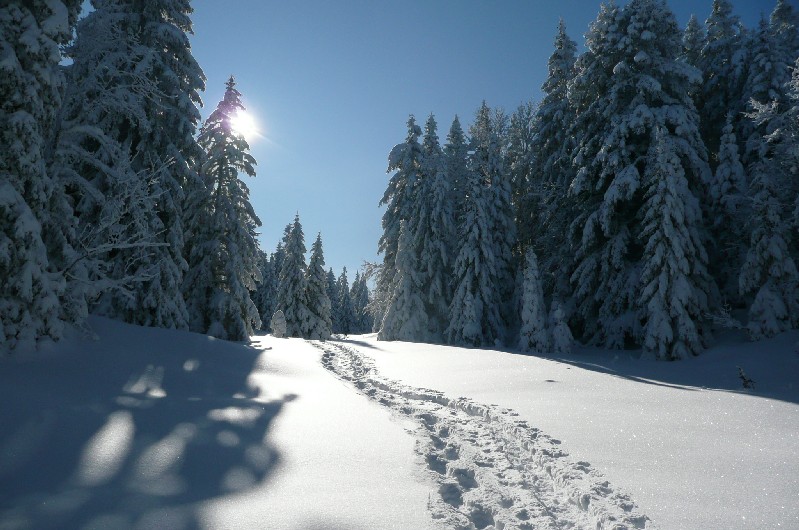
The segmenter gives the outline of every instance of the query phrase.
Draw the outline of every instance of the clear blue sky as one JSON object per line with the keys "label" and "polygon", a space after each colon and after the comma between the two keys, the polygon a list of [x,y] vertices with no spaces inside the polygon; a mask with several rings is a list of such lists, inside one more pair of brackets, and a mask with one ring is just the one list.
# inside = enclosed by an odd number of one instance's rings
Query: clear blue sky
{"label": "clear blue sky", "polygon": [[[202,113],[205,119],[221,98],[228,75],[235,75],[246,106],[257,117],[265,138],[252,142],[251,151],[258,162],[256,179],[248,179],[252,202],[262,222],[261,247],[271,253],[297,211],[300,215],[309,249],[318,231],[322,233],[327,265],[338,273],[346,265],[350,281],[364,260],[377,261],[377,242],[381,232],[382,209],[377,206],[389,179],[386,171],[388,151],[405,138],[407,117],[412,112],[422,124],[431,111],[436,115],[442,145],[454,115],[459,114],[465,130],[482,100],[511,112],[523,101],[538,100],[559,17],[565,20],[568,33],[582,47],[583,35],[599,10],[600,0],[408,0],[396,3],[383,0],[334,1],[194,0],[192,51],[208,78]],[[777,0],[733,0],[734,9],[748,28],[756,27],[761,13],[769,14]],[[710,12],[711,0],[673,0],[669,2],[683,28],[692,12],[703,22]]]}

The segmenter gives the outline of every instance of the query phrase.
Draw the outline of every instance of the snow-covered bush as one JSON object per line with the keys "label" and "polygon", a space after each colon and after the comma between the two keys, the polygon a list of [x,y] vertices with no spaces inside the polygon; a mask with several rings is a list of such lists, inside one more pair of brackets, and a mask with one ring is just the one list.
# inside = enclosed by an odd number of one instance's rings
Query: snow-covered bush
{"label": "snow-covered bush", "polygon": [[280,309],[273,314],[270,325],[272,331],[272,335],[277,338],[281,338],[285,337],[287,328],[286,319],[284,314]]}

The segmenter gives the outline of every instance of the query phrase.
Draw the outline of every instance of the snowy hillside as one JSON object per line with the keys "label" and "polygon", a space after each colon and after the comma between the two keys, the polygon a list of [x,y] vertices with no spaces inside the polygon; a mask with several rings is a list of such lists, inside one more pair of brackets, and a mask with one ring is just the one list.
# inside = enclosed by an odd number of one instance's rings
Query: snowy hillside
{"label": "snowy hillside", "polygon": [[[799,527],[799,356],[793,350],[796,332],[751,345],[732,335],[702,356],[675,364],[632,360],[622,353],[586,349],[560,358],[531,357],[510,352],[375,341],[371,335],[324,343],[257,335],[251,345],[224,342],[197,334],[142,328],[93,317],[97,342],[73,337],[43,352],[16,355],[0,360],[0,528],[268,528],[272,529],[471,528],[588,528],[731,529]],[[755,390],[742,390],[736,366],[741,366],[756,383]]]}

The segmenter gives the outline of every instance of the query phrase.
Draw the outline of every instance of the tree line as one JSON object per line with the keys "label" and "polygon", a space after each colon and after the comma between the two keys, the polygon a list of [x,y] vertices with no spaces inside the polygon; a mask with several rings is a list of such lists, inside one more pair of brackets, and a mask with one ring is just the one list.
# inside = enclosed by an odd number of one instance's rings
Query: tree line
{"label": "tree line", "polygon": [[[67,326],[84,327],[90,311],[134,324],[196,331],[231,340],[245,340],[272,314],[261,311],[290,306],[291,300],[265,297],[264,276],[276,259],[266,260],[257,243],[257,230],[261,224],[249,201],[249,190],[240,177],[255,175],[255,161],[244,138],[231,123],[244,108],[233,77],[228,80],[224,97],[205,122],[200,125],[200,94],[205,88],[205,75],[193,57],[187,35],[192,31],[189,0],[155,0],[144,2],[92,1],[94,10],[79,21],[81,0],[12,1],[0,5],[0,352],[61,339]],[[350,303],[333,325],[345,331],[362,327],[350,298],[338,294],[347,284],[346,273],[335,286],[333,308]],[[317,270],[324,264],[319,238],[308,271],[314,297],[320,284],[328,291],[328,278]],[[281,270],[279,286],[306,272],[301,263],[297,271]],[[365,286],[358,278],[355,295],[360,305]],[[324,337],[318,326],[307,333]],[[318,312],[316,298],[308,306]]]}
{"label": "tree line", "polygon": [[574,336],[583,343],[610,348],[642,348],[648,356],[671,360],[701,353],[717,324],[744,327],[754,340],[799,326],[799,239],[798,118],[799,108],[799,15],[783,0],[753,30],[743,27],[728,0],[715,0],[704,26],[694,16],[682,31],[664,0],[632,0],[623,7],[604,2],[585,36],[585,50],[581,55],[560,21],[540,103],[525,103],[510,115],[482,103],[466,136],[456,116],[441,147],[433,114],[427,119],[423,131],[411,115],[405,139],[389,154],[390,179],[380,205],[385,205],[379,249],[381,256],[372,307],[380,339],[431,341],[477,346],[501,343],[542,351],[568,351]]}

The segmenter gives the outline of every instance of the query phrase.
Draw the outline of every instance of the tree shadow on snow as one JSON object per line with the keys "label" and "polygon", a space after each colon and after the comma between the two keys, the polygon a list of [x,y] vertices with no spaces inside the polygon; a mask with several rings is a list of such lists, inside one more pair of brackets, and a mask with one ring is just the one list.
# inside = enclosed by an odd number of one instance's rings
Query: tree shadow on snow
{"label": "tree shadow on snow", "polygon": [[[734,332],[729,332],[718,337],[715,343],[699,356],[671,362],[640,359],[641,351],[614,351],[580,347],[574,353],[565,355],[545,354],[532,354],[538,357],[584,369],[645,384],[690,391],[709,389],[738,393],[799,404],[799,353],[796,348],[799,332],[784,333],[773,338],[756,342],[747,342],[743,336]],[[754,388],[744,388],[738,369],[744,369],[744,374],[754,382]],[[523,352],[506,350],[510,353],[520,355],[532,355]]]}
{"label": "tree shadow on snow", "polygon": [[195,503],[249,489],[267,479],[280,457],[265,439],[271,423],[291,396],[271,401],[258,397],[258,390],[247,378],[256,368],[260,351],[246,345],[219,341],[198,335],[124,326],[104,319],[94,319],[101,337],[114,336],[115,344],[104,338],[96,342],[74,341],[68,354],[0,366],[0,386],[3,392],[0,409],[0,528],[156,528],[189,529],[202,527],[194,507]]}

